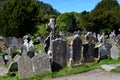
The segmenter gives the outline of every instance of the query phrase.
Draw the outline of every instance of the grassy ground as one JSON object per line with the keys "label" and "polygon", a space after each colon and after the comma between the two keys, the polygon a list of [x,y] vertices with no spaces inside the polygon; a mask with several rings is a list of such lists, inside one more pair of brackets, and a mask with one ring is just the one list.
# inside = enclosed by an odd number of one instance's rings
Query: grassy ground
{"label": "grassy ground", "polygon": [[[85,64],[81,66],[73,67],[74,68],[67,67],[57,72],[45,73],[41,75],[35,75],[30,78],[26,79],[21,79],[24,80],[42,80],[44,78],[53,78],[57,77],[64,76],[72,74],[76,74],[85,72],[95,69],[99,69],[97,68],[101,69],[100,66],[100,65],[105,64],[116,64],[120,63],[120,59],[114,59],[116,60],[108,59],[107,60],[103,60],[99,63],[95,62]],[[14,76],[9,74],[8,76],[0,77],[1,80],[19,80],[18,75]],[[112,71],[116,72],[120,72],[120,67],[118,67],[114,70]],[[17,75],[17,72],[16,73]]]}

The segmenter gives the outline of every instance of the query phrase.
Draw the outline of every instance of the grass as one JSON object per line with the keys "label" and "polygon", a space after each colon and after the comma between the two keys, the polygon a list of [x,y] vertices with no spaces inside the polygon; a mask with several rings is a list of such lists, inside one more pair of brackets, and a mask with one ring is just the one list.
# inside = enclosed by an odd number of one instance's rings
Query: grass
{"label": "grass", "polygon": [[[21,80],[42,80],[44,78],[52,78],[64,76],[68,75],[81,73],[89,71],[95,69],[101,69],[100,66],[100,65],[105,64],[116,64],[120,63],[120,58],[118,59],[114,59],[116,60],[109,59],[103,60],[99,63],[95,62],[84,64],[80,66],[72,67],[74,68],[67,67],[59,71],[55,72],[50,72],[52,73],[48,72],[40,75],[33,75],[33,76],[29,78],[23,79]],[[19,80],[18,75],[15,76],[9,75],[5,76],[0,77],[1,80]],[[115,68],[117,69],[111,70],[114,72],[119,72],[120,74],[120,67]]]}

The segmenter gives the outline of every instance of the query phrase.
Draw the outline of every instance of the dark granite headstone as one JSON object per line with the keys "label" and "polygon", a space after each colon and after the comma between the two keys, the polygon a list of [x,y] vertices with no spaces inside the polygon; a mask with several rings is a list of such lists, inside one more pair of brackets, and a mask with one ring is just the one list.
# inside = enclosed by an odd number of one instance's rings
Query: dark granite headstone
{"label": "dark granite headstone", "polygon": [[51,69],[50,60],[47,54],[45,53],[41,53],[41,54],[34,56],[32,60],[33,65],[33,69],[34,73],[38,75],[43,73],[46,72],[51,72]]}
{"label": "dark granite headstone", "polygon": [[95,45],[91,43],[87,43],[83,44],[83,62],[89,62],[94,61],[94,49]]}
{"label": "dark granite headstone", "polygon": [[14,62],[10,63],[8,70],[9,72],[13,72],[18,71],[18,66],[17,62]]}
{"label": "dark granite headstone", "polygon": [[66,54],[67,50],[66,41],[60,38],[58,38],[54,40],[53,43],[53,58],[52,71],[60,70],[62,68],[66,66]]}
{"label": "dark granite headstone", "polygon": [[24,54],[20,57],[20,58],[18,62],[18,74],[20,79],[24,78],[28,78],[32,76],[33,74],[33,69],[32,62],[30,57]]}
{"label": "dark granite headstone", "polygon": [[72,57],[73,61],[74,62],[80,62],[81,56],[82,43],[82,40],[81,40],[79,35],[77,33],[75,36],[74,34],[73,45],[72,43],[73,53],[73,57],[72,55],[73,59]]}
{"label": "dark granite headstone", "polygon": [[26,54],[31,58],[33,58],[35,56],[35,52],[34,51],[30,51]]}
{"label": "dark granite headstone", "polygon": [[49,36],[45,39],[44,43],[45,41],[45,45],[46,44],[44,48],[46,53],[47,53],[50,46],[50,36]]}

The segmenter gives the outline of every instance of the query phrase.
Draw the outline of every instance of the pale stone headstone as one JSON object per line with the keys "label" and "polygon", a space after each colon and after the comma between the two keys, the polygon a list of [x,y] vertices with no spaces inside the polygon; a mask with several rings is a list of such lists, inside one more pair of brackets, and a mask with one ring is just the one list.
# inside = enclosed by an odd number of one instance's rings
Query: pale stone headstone
{"label": "pale stone headstone", "polygon": [[31,40],[28,45],[29,47],[29,51],[33,51],[34,49],[34,45],[32,40]]}
{"label": "pale stone headstone", "polygon": [[0,65],[4,65],[5,64],[4,61],[3,57],[4,56],[0,55]]}
{"label": "pale stone headstone", "polygon": [[40,74],[44,73],[45,72],[51,72],[51,69],[50,60],[47,54],[45,53],[41,53],[41,54],[34,56],[32,60],[33,65],[33,69],[34,73],[39,75]]}
{"label": "pale stone headstone", "polygon": [[18,62],[18,74],[20,79],[24,78],[28,78],[32,76],[33,74],[33,69],[32,62],[30,57],[24,54],[20,57],[20,58]]}
{"label": "pale stone headstone", "polygon": [[115,32],[111,32],[111,34],[109,36],[110,41],[113,43],[115,43],[115,36],[116,38]]}
{"label": "pale stone headstone", "polygon": [[116,38],[117,48],[118,46],[119,52],[120,50],[120,33]]}
{"label": "pale stone headstone", "polygon": [[18,60],[19,60],[21,56],[20,55],[16,55],[14,58],[14,62],[18,62]]}
{"label": "pale stone headstone", "polygon": [[6,76],[8,72],[8,69],[6,67],[2,66],[0,66],[0,76]]}
{"label": "pale stone headstone", "polygon": [[116,45],[112,47],[111,50],[111,58],[113,59],[117,59],[119,56],[119,50]]}
{"label": "pale stone headstone", "polygon": [[[57,70],[60,70],[57,68],[58,66],[60,69],[66,66],[66,53],[67,53],[67,46],[66,46],[66,41],[60,38],[58,38],[53,41],[53,61],[54,63],[53,62],[52,69],[54,68],[55,69],[56,68]],[[57,66],[57,67],[56,67]]]}
{"label": "pale stone headstone", "polygon": [[28,42],[27,38],[26,40],[25,38],[23,45],[24,46],[26,46],[27,50],[28,51],[29,51]]}
{"label": "pale stone headstone", "polygon": [[72,55],[73,62],[80,62],[81,56],[82,43],[82,40],[81,40],[79,35],[77,34],[75,34],[74,37],[72,46],[73,50],[73,57]]}

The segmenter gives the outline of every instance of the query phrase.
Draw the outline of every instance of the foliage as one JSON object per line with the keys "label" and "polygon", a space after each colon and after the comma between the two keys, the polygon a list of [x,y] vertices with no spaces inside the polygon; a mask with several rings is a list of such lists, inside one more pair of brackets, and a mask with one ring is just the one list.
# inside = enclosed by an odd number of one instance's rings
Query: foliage
{"label": "foliage", "polygon": [[65,30],[69,32],[72,32],[76,30],[77,28],[76,24],[76,20],[74,14],[70,13],[63,13],[65,14],[61,14],[57,17],[56,21],[59,26],[59,29],[57,30],[61,31],[65,31]]}
{"label": "foliage", "polygon": [[35,50],[44,50],[44,46],[41,44],[37,44],[39,45],[35,45]]}
{"label": "foliage", "polygon": [[46,27],[44,24],[40,24],[42,25],[37,26],[37,29],[34,35],[34,36],[38,37],[36,36],[43,36],[49,33],[47,32]]}
{"label": "foliage", "polygon": [[41,26],[41,23],[45,23],[48,22],[49,18],[52,17],[57,17],[55,16],[59,14],[59,12],[54,9],[48,4],[46,4],[37,0],[25,0],[27,1],[21,0],[10,0],[1,8],[0,13],[0,35],[7,37],[11,36],[20,37],[24,36],[26,33],[30,33],[31,34],[36,32],[36,25],[40,24]]}

